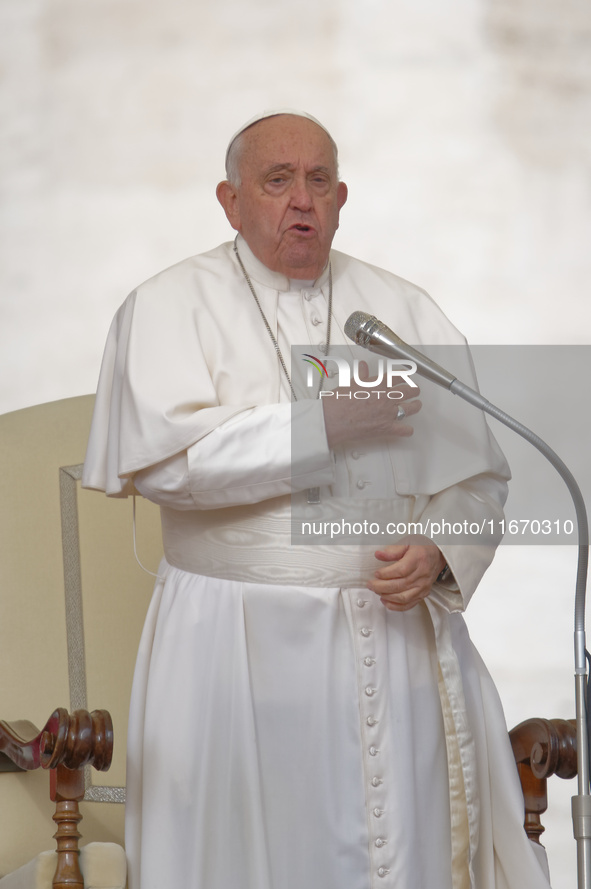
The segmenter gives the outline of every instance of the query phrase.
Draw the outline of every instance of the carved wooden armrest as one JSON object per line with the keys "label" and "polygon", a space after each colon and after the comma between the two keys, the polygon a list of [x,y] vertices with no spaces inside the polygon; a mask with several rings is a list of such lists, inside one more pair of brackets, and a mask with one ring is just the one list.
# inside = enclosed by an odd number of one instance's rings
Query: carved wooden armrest
{"label": "carved wooden armrest", "polygon": [[538,843],[545,829],[541,823],[540,816],[547,808],[547,778],[554,774],[566,779],[575,777],[577,772],[576,731],[574,720],[532,718],[521,723],[510,731],[509,735],[518,770],[524,796],[525,810],[525,818],[524,827],[529,838]]}
{"label": "carved wooden armrest", "polygon": [[85,889],[80,870],[78,841],[80,837],[77,826],[81,819],[78,803],[84,796],[84,766],[91,763],[98,771],[107,771],[111,764],[113,749],[113,728],[110,714],[105,710],[96,710],[91,713],[85,710],[77,710],[70,714],[61,707],[53,712],[41,732],[30,722],[0,722],[0,754],[4,753],[18,769],[31,770],[41,767],[50,770],[50,798],[57,803],[53,819],[57,825],[56,837],[58,861],[53,883],[54,889]]}

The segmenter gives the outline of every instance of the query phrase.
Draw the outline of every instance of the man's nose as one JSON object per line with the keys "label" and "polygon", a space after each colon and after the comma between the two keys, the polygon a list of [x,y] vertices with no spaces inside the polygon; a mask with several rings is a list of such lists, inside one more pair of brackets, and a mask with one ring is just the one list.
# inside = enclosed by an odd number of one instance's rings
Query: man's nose
{"label": "man's nose", "polygon": [[312,199],[310,187],[305,177],[296,177],[292,185],[290,204],[292,208],[304,211],[309,211],[312,206]]}

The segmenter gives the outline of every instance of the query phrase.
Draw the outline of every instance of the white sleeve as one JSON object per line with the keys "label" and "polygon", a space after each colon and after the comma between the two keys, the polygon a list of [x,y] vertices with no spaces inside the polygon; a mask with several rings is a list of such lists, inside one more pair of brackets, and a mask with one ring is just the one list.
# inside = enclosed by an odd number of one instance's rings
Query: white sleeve
{"label": "white sleeve", "polygon": [[[322,406],[318,401],[305,401],[295,404],[267,405],[243,411],[220,425],[186,450],[134,475],[134,486],[144,497],[159,504],[183,510],[219,508],[258,502],[300,490],[332,484],[334,476],[334,461],[327,445]],[[297,430],[297,443],[293,444],[294,430]]]}
{"label": "white sleeve", "polygon": [[464,611],[471,597],[494,557],[495,551],[502,537],[500,520],[503,516],[503,508],[508,492],[507,479],[493,473],[484,473],[459,483],[433,496],[421,517],[421,521],[439,522],[461,519],[460,523],[493,530],[488,540],[482,543],[483,535],[474,535],[473,542],[437,544],[453,574],[453,578],[447,583],[436,583],[428,596],[449,612]]}

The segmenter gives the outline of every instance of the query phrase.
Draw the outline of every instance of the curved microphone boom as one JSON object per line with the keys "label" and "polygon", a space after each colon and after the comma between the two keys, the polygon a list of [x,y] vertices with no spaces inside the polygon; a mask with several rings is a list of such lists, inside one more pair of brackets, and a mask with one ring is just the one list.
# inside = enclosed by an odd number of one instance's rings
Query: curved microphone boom
{"label": "curved microphone boom", "polygon": [[589,536],[586,508],[581,491],[573,475],[558,455],[538,436],[522,424],[484,398],[480,393],[460,381],[454,376],[401,339],[383,323],[373,316],[361,311],[356,311],[350,315],[345,325],[345,333],[355,343],[381,355],[415,362],[418,373],[492,416],[525,439],[544,455],[559,473],[569,489],[575,508],[578,527],[578,563],[575,600],[575,630],[574,634],[578,793],[572,800],[574,836],[577,842],[578,889],[591,889],[591,806],[588,714],[586,705],[587,675],[585,640],[585,603],[589,545]]}

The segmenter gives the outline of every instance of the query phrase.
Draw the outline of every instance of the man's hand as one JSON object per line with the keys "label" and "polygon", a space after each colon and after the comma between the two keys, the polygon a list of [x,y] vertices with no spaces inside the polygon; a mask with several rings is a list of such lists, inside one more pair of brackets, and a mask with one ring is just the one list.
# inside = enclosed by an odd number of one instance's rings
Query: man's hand
{"label": "man's hand", "polygon": [[401,612],[412,608],[428,595],[435,580],[444,567],[445,559],[435,544],[429,542],[424,544],[409,544],[389,545],[375,553],[376,558],[388,564],[376,571],[373,578],[368,584],[368,588],[378,595],[387,609]]}
{"label": "man's hand", "polygon": [[[397,420],[398,408],[402,407],[407,417],[417,413],[422,406],[417,397],[420,393],[419,388],[401,384],[393,390],[399,397],[390,399],[386,394],[387,390],[381,390],[380,397],[375,389],[360,387],[354,381],[349,389],[337,388],[332,396],[322,398],[322,403],[328,444],[331,449],[352,441],[387,438],[394,436],[409,436],[413,434],[413,428],[401,419]],[[368,377],[368,365],[364,362],[360,362],[359,369],[362,378]],[[355,397],[355,392],[364,392],[363,398]]]}

